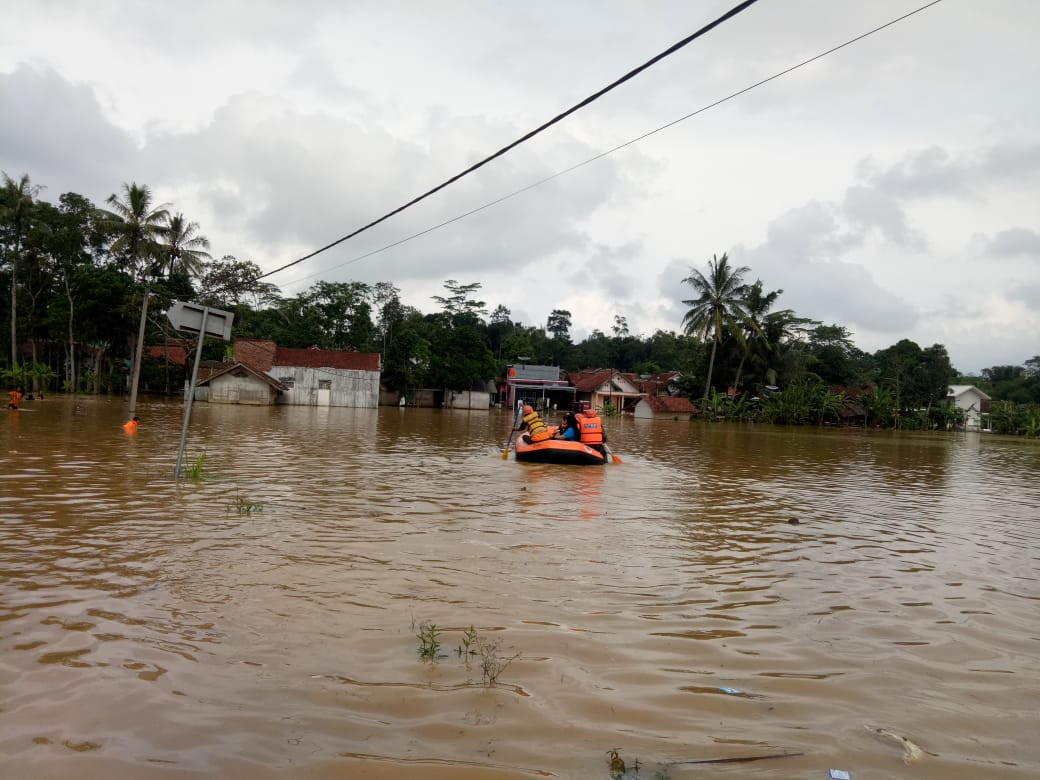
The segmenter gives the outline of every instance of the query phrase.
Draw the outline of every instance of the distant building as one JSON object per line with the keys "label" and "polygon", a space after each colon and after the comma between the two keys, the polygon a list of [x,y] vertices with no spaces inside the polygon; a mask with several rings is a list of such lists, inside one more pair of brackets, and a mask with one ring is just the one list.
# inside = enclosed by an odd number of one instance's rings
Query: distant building
{"label": "distant building", "polygon": [[187,339],[177,338],[167,338],[163,344],[150,346],[145,351],[146,356],[178,366],[186,366],[188,350],[194,348],[194,342]]}
{"label": "distant building", "polygon": [[419,407],[476,410],[489,410],[494,389],[488,390],[486,386],[475,386],[470,390],[459,390],[424,388],[420,388],[410,392],[405,404]]}
{"label": "distant building", "polygon": [[637,376],[620,372],[613,369],[594,369],[578,372],[569,372],[567,378],[574,387],[575,401],[588,401],[595,409],[602,409],[609,401],[617,411],[631,411],[644,395],[639,386]]}
{"label": "distant building", "polygon": [[234,341],[230,364],[198,383],[200,388],[209,388],[198,395],[214,403],[240,403],[377,408],[379,400],[380,356],[376,353],[363,353],[347,350],[299,349],[278,347],[272,340],[238,339]]}
{"label": "distant building", "polygon": [[270,376],[253,368],[246,364],[236,362],[226,364],[198,382],[197,398],[213,403],[257,405],[272,405],[277,403],[279,396],[287,391],[287,387]]}
{"label": "distant building", "polygon": [[656,418],[665,419],[688,419],[697,413],[697,409],[689,399],[684,397],[660,396],[648,396],[639,400],[634,407],[634,417],[638,419],[652,419]]}
{"label": "distant building", "polygon": [[956,408],[963,410],[965,415],[965,430],[979,430],[981,426],[981,418],[983,413],[988,413],[991,397],[973,385],[950,385],[947,398],[952,401]]}
{"label": "distant building", "polygon": [[505,380],[499,388],[499,399],[503,406],[511,408],[520,400],[546,409],[554,405],[562,409],[570,409],[574,398],[574,389],[566,379],[562,378],[560,368],[556,366],[517,364],[507,366]]}

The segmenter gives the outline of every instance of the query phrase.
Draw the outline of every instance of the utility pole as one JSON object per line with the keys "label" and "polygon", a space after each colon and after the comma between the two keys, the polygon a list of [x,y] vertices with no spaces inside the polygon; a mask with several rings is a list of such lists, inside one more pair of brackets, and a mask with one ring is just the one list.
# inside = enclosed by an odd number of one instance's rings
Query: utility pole
{"label": "utility pole", "polygon": [[148,302],[150,291],[149,287],[146,283],[144,293],[135,357],[134,358],[130,391],[129,410],[129,420],[135,416],[140,372],[143,354],[143,343],[145,336]]}

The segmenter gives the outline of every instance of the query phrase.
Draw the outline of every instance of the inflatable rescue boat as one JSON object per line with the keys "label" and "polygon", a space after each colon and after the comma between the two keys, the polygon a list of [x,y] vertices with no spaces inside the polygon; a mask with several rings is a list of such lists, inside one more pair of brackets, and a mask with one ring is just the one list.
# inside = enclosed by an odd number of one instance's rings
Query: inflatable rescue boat
{"label": "inflatable rescue boat", "polygon": [[526,434],[517,438],[515,445],[515,459],[521,462],[544,463],[570,465],[604,465],[607,460],[605,451],[599,447],[568,440],[551,438],[534,444]]}

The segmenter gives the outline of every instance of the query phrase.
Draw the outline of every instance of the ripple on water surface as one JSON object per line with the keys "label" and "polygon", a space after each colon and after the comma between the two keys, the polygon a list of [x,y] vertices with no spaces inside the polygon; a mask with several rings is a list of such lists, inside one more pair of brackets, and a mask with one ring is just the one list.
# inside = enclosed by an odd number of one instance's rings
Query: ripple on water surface
{"label": "ripple on water surface", "polygon": [[[1016,440],[609,420],[610,443],[625,464],[592,469],[537,466],[500,459],[509,414],[434,410],[195,407],[186,455],[191,464],[204,452],[201,480],[171,479],[182,408],[150,403],[138,436],[122,435],[120,404],[81,400],[82,414],[55,399],[5,432],[0,451],[16,454],[0,478],[0,639],[3,643],[5,723],[0,749],[23,777],[68,772],[135,779],[177,770],[230,777],[332,777],[363,772],[372,777],[605,777],[611,748],[647,776],[696,777],[706,767],[681,762],[796,752],[804,755],[753,764],[765,777],[815,776],[835,766],[878,776],[905,776],[904,749],[865,727],[886,729],[924,748],[911,770],[919,778],[1035,777],[1040,771],[1032,735],[1036,732],[1038,568],[1039,448]],[[425,661],[418,650],[431,628],[440,647]]]}

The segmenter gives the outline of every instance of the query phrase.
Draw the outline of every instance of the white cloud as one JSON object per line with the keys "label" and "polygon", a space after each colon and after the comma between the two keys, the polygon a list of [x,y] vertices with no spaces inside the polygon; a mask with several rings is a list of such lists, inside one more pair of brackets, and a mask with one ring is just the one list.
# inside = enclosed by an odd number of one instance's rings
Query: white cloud
{"label": "white cloud", "polygon": [[1028,255],[1040,258],[1040,233],[1030,229],[1019,227],[1015,227],[1000,231],[991,238],[980,235],[974,237],[982,252],[999,256],[1009,256]]}

